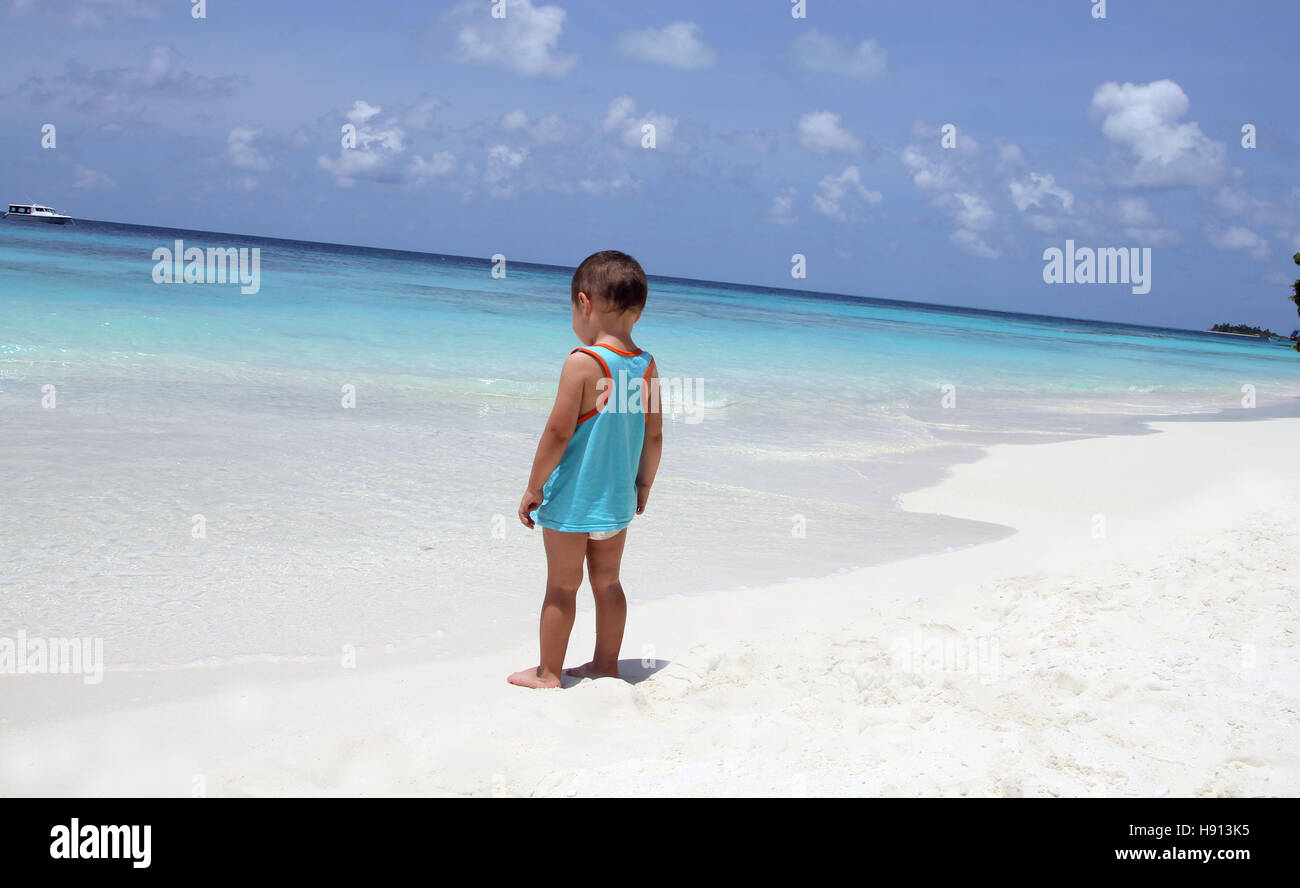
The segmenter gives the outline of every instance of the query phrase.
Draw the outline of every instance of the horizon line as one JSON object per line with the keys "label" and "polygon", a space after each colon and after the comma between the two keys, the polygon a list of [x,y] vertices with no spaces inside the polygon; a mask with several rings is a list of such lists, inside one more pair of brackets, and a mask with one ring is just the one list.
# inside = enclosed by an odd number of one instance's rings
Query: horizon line
{"label": "horizon line", "polygon": [[[1135,329],[1212,336],[1221,336],[1216,331],[1135,323],[1126,321],[1090,319],[912,300],[815,290],[806,290],[768,285],[659,274],[647,274],[647,278],[661,281],[711,285],[737,289],[761,289],[794,296],[848,300],[925,309],[939,309],[956,312],[972,312],[986,315],[1093,324],[1104,324]],[[72,218],[72,223],[85,222],[233,237],[342,248],[421,257],[438,257],[493,264],[489,258],[325,241],[315,241],[298,238],[162,226],[111,220],[81,219]],[[577,267],[518,259],[507,262],[535,268],[572,271]]]}

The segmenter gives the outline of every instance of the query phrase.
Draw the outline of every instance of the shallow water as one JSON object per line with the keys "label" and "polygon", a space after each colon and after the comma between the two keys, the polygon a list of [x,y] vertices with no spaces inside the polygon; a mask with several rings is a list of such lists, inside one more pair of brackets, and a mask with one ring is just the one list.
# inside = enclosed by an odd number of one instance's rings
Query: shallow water
{"label": "shallow water", "polygon": [[[576,343],[568,325],[568,269],[512,264],[503,280],[482,260],[97,223],[57,228],[0,226],[0,411],[5,427],[0,503],[0,635],[103,636],[109,666],[156,666],[257,657],[334,657],[347,644],[370,649],[421,644],[442,655],[531,636],[545,568],[539,539],[513,517],[564,356]],[[1300,357],[1282,345],[1208,334],[655,278],[636,340],[697,399],[671,402],[664,459],[649,510],[632,527],[624,578],[629,597],[645,599],[807,576],[995,539],[1007,529],[899,511],[896,494],[934,481],[954,462],[977,458],[980,443],[1134,431],[1138,415],[1298,413]],[[261,289],[246,296],[233,284],[154,284],[152,251],[179,238],[188,246],[260,248]],[[1242,410],[1243,385],[1253,386],[1258,410]],[[354,386],[356,408],[341,407],[344,386]],[[41,406],[46,385],[54,386],[55,406]]]}

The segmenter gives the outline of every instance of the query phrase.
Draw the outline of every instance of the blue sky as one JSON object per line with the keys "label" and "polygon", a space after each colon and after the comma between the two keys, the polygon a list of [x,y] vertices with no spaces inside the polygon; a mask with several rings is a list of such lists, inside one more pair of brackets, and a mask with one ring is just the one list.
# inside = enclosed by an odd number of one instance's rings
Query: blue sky
{"label": "blue sky", "polygon": [[[493,2],[416,3],[381,0],[207,0],[205,19],[193,19],[190,0],[0,0],[7,55],[0,85],[0,199],[45,201],[78,217],[573,265],[595,249],[624,248],[656,274],[1195,328],[1225,319],[1290,332],[1300,321],[1286,296],[1300,242],[1300,141],[1293,62],[1300,12],[1294,1],[1109,0],[1104,20],[1093,17],[1096,0],[961,2],[807,0],[805,18],[794,18],[790,0],[648,4],[507,0],[505,18],[492,18]],[[1152,288],[1143,296],[1122,285],[1046,285],[1043,251],[1068,239],[1081,246],[1152,248]],[[791,279],[792,254],[807,256],[807,279]],[[356,126],[357,147],[343,149],[341,127]],[[40,146],[45,123],[56,125],[56,147]],[[1244,124],[1256,127],[1257,148],[1242,146]],[[955,148],[940,141],[945,124],[956,127]],[[645,125],[654,126],[654,148],[641,144]]]}

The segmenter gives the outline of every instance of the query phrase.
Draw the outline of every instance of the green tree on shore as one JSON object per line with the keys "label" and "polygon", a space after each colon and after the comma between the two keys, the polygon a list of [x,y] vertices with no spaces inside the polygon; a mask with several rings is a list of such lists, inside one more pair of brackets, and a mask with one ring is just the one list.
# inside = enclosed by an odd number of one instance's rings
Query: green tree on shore
{"label": "green tree on shore", "polygon": [[[1290,298],[1296,304],[1297,310],[1297,314],[1300,315],[1300,279],[1297,279],[1293,285],[1293,293]],[[1295,263],[1300,267],[1300,251],[1292,256]],[[1300,338],[1298,338],[1294,347],[1296,351],[1300,351]]]}

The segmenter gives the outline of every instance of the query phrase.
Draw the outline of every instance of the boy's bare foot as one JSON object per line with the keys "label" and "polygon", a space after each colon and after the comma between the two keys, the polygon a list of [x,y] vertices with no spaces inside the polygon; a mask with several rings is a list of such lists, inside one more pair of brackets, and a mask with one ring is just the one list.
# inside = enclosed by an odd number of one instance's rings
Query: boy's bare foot
{"label": "boy's bare foot", "polygon": [[557,688],[561,686],[561,680],[557,677],[543,677],[541,666],[519,671],[508,676],[507,682],[519,686],[538,689],[549,688]]}
{"label": "boy's bare foot", "polygon": [[573,667],[565,670],[566,674],[573,677],[583,678],[620,677],[618,670],[617,663],[611,668],[597,666],[594,662],[589,662],[578,667]]}

